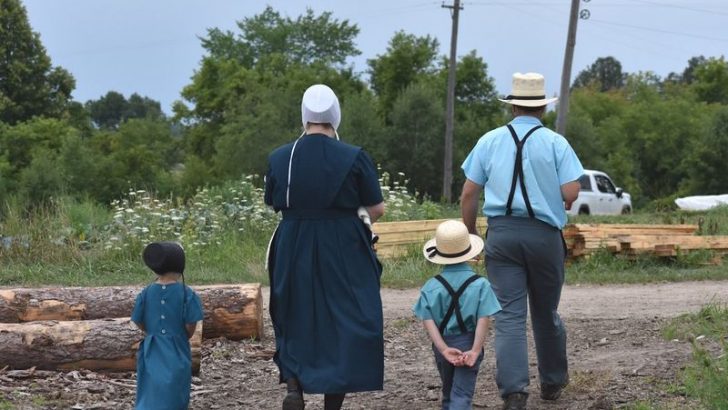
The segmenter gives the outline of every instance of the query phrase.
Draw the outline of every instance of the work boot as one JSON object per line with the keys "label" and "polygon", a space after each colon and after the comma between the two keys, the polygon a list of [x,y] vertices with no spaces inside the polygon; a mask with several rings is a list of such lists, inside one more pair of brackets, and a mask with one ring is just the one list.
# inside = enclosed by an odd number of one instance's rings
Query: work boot
{"label": "work boot", "polygon": [[518,392],[516,393],[512,393],[505,396],[504,401],[503,410],[526,410],[526,403],[529,396],[525,393]]}
{"label": "work boot", "polygon": [[343,404],[344,399],[346,394],[325,394],[324,399],[324,410],[340,410]]}
{"label": "work boot", "polygon": [[293,378],[287,380],[287,394],[283,401],[282,406],[282,410],[303,410],[305,406],[302,389],[297,379]]}
{"label": "work boot", "polygon": [[562,393],[564,388],[568,385],[569,381],[569,377],[567,375],[566,381],[562,384],[541,384],[541,391],[540,396],[543,400],[547,400],[551,401],[556,400],[560,397]]}

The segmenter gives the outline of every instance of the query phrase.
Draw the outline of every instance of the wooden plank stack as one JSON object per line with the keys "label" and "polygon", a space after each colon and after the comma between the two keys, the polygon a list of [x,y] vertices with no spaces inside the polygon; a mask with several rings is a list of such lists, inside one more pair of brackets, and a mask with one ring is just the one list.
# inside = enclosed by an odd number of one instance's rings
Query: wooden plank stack
{"label": "wooden plank stack", "polygon": [[667,244],[674,243],[674,238],[702,238],[694,235],[698,228],[698,225],[655,225],[633,224],[568,224],[563,231],[568,250],[568,258],[575,259],[587,256],[601,249],[605,249],[612,254],[624,253],[629,254],[628,249],[639,249],[646,253],[650,253],[650,248],[654,252],[655,248]]}
{"label": "wooden plank stack", "polygon": [[[438,225],[448,219],[440,219],[436,220],[423,220],[396,222],[381,222],[377,223],[373,226],[373,230],[380,238],[376,245],[379,258],[391,258],[404,256],[416,250],[419,252],[426,241],[432,239]],[[481,236],[485,231],[486,225],[486,218],[478,218],[476,225]]]}
{"label": "wooden plank stack", "polygon": [[[698,225],[678,224],[674,225],[622,224],[568,224],[563,231],[564,237],[567,247],[567,257],[571,260],[587,258],[594,253],[603,249],[615,255],[633,257],[646,254],[663,257],[673,257],[679,254],[703,249],[712,250],[718,255],[728,254],[728,236],[697,236]],[[403,256],[419,250],[425,242],[433,237],[436,227],[445,220],[436,220],[376,223],[373,230],[381,237],[377,246],[379,258],[390,258]],[[486,218],[478,218],[478,233],[484,234],[486,227]]]}

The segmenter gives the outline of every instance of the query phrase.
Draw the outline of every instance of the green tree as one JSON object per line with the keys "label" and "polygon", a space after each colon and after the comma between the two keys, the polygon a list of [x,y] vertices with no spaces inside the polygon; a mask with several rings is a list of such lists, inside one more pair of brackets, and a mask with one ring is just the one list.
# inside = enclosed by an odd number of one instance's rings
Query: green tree
{"label": "green tree", "polygon": [[[211,178],[237,178],[243,173],[264,173],[268,153],[276,146],[295,138],[301,129],[300,106],[301,97],[306,88],[315,83],[325,83],[335,90],[343,107],[349,96],[358,94],[365,89],[364,83],[353,73],[353,69],[342,65],[346,58],[359,53],[353,46],[353,38],[358,32],[358,28],[332,18],[329,12],[316,17],[311,10],[297,19],[283,18],[269,7],[260,15],[239,22],[241,34],[237,36],[212,30],[203,42],[207,52],[191,83],[183,89],[182,94],[188,104],[177,102],[174,108],[176,118],[186,125],[185,136],[185,150],[191,163],[187,170],[198,169],[201,162],[209,166]],[[183,178],[188,184],[197,179],[186,172]]]}
{"label": "green tree", "polygon": [[[89,172],[96,172],[96,181],[89,189],[91,195],[103,202],[108,202],[118,197],[130,188],[156,191],[162,194],[170,193],[174,187],[171,171],[182,159],[182,153],[179,146],[172,137],[170,125],[167,121],[157,121],[145,119],[130,119],[120,125],[118,131],[100,131],[95,133],[91,141],[93,151],[88,154],[97,159]],[[83,181],[82,169],[77,169],[76,180]],[[66,164],[73,158],[65,158]],[[97,178],[100,174],[104,178]]]}
{"label": "green tree", "polygon": [[573,83],[572,87],[577,88],[589,86],[591,84],[597,84],[600,91],[607,91],[613,89],[617,89],[622,87],[624,83],[624,75],[621,64],[618,60],[613,57],[609,56],[599,58],[592,64],[580,72]]}
{"label": "green tree", "polygon": [[372,88],[379,99],[382,114],[391,112],[394,102],[402,91],[412,84],[424,78],[435,74],[437,68],[435,64],[439,46],[438,40],[430,36],[419,37],[399,31],[391,39],[385,53],[367,61],[369,66],[370,82]]}
{"label": "green tree", "polygon": [[692,85],[700,100],[710,103],[728,104],[728,63],[723,56],[719,58],[709,58],[695,68],[694,76],[695,78]]}
{"label": "green tree", "polygon": [[50,160],[54,157],[51,153],[57,153],[61,146],[64,136],[76,132],[64,122],[56,119],[38,118],[13,126],[7,126],[0,134],[0,158],[6,158],[8,163],[5,171],[6,185],[11,193],[19,190],[20,175],[24,169],[30,166],[34,159],[42,161],[41,155]]}
{"label": "green tree", "polygon": [[391,118],[392,122],[388,133],[390,140],[386,147],[387,152],[384,164],[385,170],[392,172],[403,172],[410,180],[410,188],[416,188],[419,192],[438,199],[442,192],[442,178],[444,147],[443,141],[444,135],[444,105],[436,90],[423,84],[413,84],[400,94],[393,107]]}
{"label": "green tree", "polygon": [[706,128],[699,143],[694,144],[695,149],[686,161],[686,166],[689,177],[685,187],[686,193],[694,195],[721,194],[728,192],[728,178],[724,177],[728,174],[728,135],[728,107],[723,106],[715,115],[711,125]]}
{"label": "green tree", "polygon": [[90,100],[86,102],[85,106],[93,122],[98,128],[109,129],[118,129],[119,125],[125,121],[133,118],[140,119],[161,120],[165,118],[159,102],[147,97],[143,97],[134,92],[128,100],[120,93],[114,91],[110,91],[97,100]]}
{"label": "green tree", "polygon": [[53,67],[38,34],[31,29],[25,9],[19,0],[0,0],[0,121],[13,125],[30,119],[36,116],[60,117],[65,115],[72,91],[75,87],[75,81],[69,72],[60,67]]}
{"label": "green tree", "polygon": [[325,12],[317,16],[309,7],[305,14],[294,19],[282,16],[269,5],[261,14],[237,22],[239,33],[221,30],[217,28],[209,29],[207,37],[202,39],[202,45],[213,59],[234,60],[247,69],[255,66],[260,60],[272,55],[282,55],[291,63],[307,64],[318,63],[328,65],[345,63],[347,58],[361,54],[354,44],[354,38],[359,34],[359,28],[347,20],[340,21],[333,18],[331,12]]}

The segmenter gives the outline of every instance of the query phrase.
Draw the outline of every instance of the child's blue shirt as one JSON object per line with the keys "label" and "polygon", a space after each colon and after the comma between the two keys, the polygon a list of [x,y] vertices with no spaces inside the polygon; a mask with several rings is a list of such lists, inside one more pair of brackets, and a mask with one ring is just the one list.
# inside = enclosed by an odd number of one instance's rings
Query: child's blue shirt
{"label": "child's blue shirt", "polygon": [[[465,290],[460,299],[460,308],[463,320],[468,332],[474,332],[479,318],[491,316],[502,309],[492,289],[489,281],[483,277],[471,283]],[[421,320],[434,320],[439,327],[451,303],[451,297],[446,288],[435,278],[430,278],[420,290],[420,296],[417,302],[413,307],[414,314]],[[470,277],[476,273],[466,262],[452,265],[445,265],[442,270],[441,275],[455,291]],[[453,313],[445,328],[444,335],[452,335],[461,333],[456,317]]]}

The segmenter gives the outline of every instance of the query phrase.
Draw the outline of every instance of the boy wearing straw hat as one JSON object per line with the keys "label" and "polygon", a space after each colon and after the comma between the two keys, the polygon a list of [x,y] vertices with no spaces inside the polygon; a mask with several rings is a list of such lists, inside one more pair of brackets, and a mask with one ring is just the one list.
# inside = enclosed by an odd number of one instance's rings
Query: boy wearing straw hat
{"label": "boy wearing straw hat", "polygon": [[486,133],[478,142],[461,166],[466,176],[461,198],[462,219],[472,234],[477,234],[475,221],[481,189],[485,191],[483,213],[489,219],[485,249],[487,270],[495,292],[503,309],[495,317],[496,379],[506,410],[525,409],[528,396],[529,372],[528,351],[526,339],[526,320],[529,304],[537,357],[542,400],[557,400],[568,381],[568,368],[566,350],[566,331],[557,311],[564,278],[564,264],[566,248],[561,231],[567,220],[565,212],[578,197],[580,186],[578,178],[585,172],[578,158],[564,137],[544,127],[540,121],[547,105],[557,99],[545,97],[544,77],[536,73],[514,73],[511,95],[500,101],[511,105],[513,119],[509,124]]}
{"label": "boy wearing straw hat", "polygon": [[479,236],[470,234],[462,222],[451,220],[442,223],[437,228],[435,238],[426,243],[423,250],[424,256],[430,262],[444,266],[441,273],[428,281],[421,290],[419,299],[413,308],[415,315],[422,320],[432,342],[437,367],[442,383],[442,410],[470,409],[478,371],[483,357],[483,346],[489,326],[489,317],[501,309],[487,279],[477,275],[466,262],[481,254],[485,243]]}

